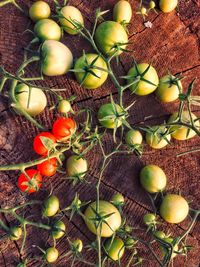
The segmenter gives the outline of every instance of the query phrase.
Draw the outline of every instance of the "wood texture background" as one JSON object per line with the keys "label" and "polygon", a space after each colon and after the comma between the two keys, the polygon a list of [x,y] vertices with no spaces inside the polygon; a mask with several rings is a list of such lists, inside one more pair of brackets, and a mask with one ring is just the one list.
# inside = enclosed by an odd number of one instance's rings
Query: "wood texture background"
{"label": "wood texture background", "polygon": [[[133,10],[132,23],[129,29],[132,52],[132,56],[125,54],[121,56],[119,65],[113,67],[118,75],[126,74],[133,61],[133,56],[140,62],[150,61],[158,71],[159,76],[164,75],[168,70],[172,73],[182,72],[185,77],[183,81],[184,87],[195,77],[197,77],[194,94],[200,94],[200,0],[180,0],[179,11],[166,14],[151,12],[148,18],[154,25],[151,29],[144,27],[141,18],[135,15],[137,1],[130,0]],[[198,153],[176,158],[177,153],[190,149],[199,143],[199,139],[195,138],[189,141],[183,142],[173,141],[171,145],[157,152],[144,145],[145,151],[141,161],[134,156],[117,156],[103,177],[101,189],[101,198],[108,199],[116,192],[121,192],[126,198],[125,212],[128,222],[137,227],[142,224],[142,215],[151,210],[148,199],[138,183],[138,173],[144,164],[156,164],[163,168],[167,175],[168,179],[167,191],[175,193],[180,190],[190,203],[191,207],[200,209],[199,174],[200,155]],[[4,99],[0,98],[0,154],[0,164],[28,161],[36,157],[32,150],[32,139],[39,131],[24,119],[12,113]],[[33,26],[27,18],[12,6],[7,6],[0,9],[0,64],[13,73],[22,61],[24,49],[31,37],[26,34],[22,35],[29,25]],[[87,106],[97,111],[100,105],[109,101],[110,91],[116,97],[115,89],[109,79],[100,89],[93,91],[83,89],[77,83],[72,75],[55,78],[47,78],[40,85],[67,89],[63,96],[68,97],[75,94],[78,98],[73,106],[75,110]],[[177,107],[178,103],[162,104],[153,95],[138,98],[132,95],[127,91],[125,95],[125,101],[128,105],[134,98],[138,101],[131,112],[130,123],[137,123],[143,121],[145,117],[153,115],[153,118],[148,120],[149,124],[153,125],[159,122],[163,122]],[[44,189],[48,189],[51,181],[54,188],[54,192],[61,200],[61,206],[67,206],[74,197],[75,191],[79,191],[81,199],[88,200],[95,197],[95,192],[93,186],[77,185],[74,189],[70,182],[63,181],[59,174],[45,181]],[[18,172],[1,172],[0,177],[0,206],[9,206],[25,202],[29,198],[21,194],[16,185]],[[188,259],[182,256],[175,258],[174,267],[186,266],[197,267],[200,261],[200,234],[199,221],[188,238],[188,243],[195,247],[188,255]],[[112,0],[92,1],[82,0],[70,0],[70,4],[78,7],[84,15],[86,25],[90,28],[92,24],[95,9],[99,6],[103,10],[112,8],[116,1]],[[0,243],[0,266],[16,266],[20,259],[18,242]],[[85,244],[95,237],[88,232],[83,222],[76,218],[70,223],[65,217],[68,233],[71,238],[81,238]],[[62,41],[69,46],[75,56],[78,57],[82,54],[82,50],[92,51],[89,45],[78,36],[74,37],[66,34]],[[27,253],[32,252],[39,253],[32,247],[33,243],[44,247],[47,236],[45,232],[29,229],[29,237],[27,243]],[[96,148],[88,157],[90,169],[88,179],[94,184],[97,180],[100,161],[100,151]],[[175,235],[180,234],[187,227],[188,221],[174,226],[163,224],[164,229]],[[58,116],[53,112],[46,112],[38,118],[46,127],[51,127],[51,122]],[[157,266],[146,249],[141,247],[139,251],[143,257],[147,257],[142,266]],[[67,249],[66,239],[61,239],[58,245],[59,253],[64,253]],[[105,146],[108,151],[112,145],[112,136],[108,134]],[[43,199],[47,193],[43,190],[31,197]],[[56,266],[63,267],[71,266],[66,260],[57,262]],[[18,1],[26,10],[33,1]],[[34,76],[38,73],[35,68],[30,68],[26,74]],[[123,259],[122,266],[125,267],[129,256],[127,252]],[[38,262],[31,260],[29,266],[41,266]],[[200,117],[200,110],[197,106],[192,110]],[[87,258],[94,262],[95,256],[90,253]],[[111,19],[111,14],[107,14],[106,19]],[[27,214],[31,214],[34,210],[27,210]],[[49,103],[53,103],[53,99],[49,98]],[[76,266],[84,266],[82,263]],[[52,1],[47,1],[52,5]]]}

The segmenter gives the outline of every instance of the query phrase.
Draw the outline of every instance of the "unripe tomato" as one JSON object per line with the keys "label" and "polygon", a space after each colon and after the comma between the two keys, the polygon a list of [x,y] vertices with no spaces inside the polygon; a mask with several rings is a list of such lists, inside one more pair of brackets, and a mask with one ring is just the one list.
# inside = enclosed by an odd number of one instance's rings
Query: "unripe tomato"
{"label": "unripe tomato", "polygon": [[[76,7],[72,6],[66,6],[61,9],[60,14],[60,15],[64,17],[59,19],[60,23],[63,27],[66,32],[70,34],[74,35],[78,33],[78,31],[74,25],[73,26],[73,21],[76,23],[78,23],[83,26],[84,26],[84,22],[83,17],[81,13]],[[71,20],[72,22],[72,23],[70,22]]]}
{"label": "unripe tomato", "polygon": [[40,114],[45,108],[47,104],[47,99],[45,94],[41,89],[35,88],[30,88],[26,85],[24,84],[20,84],[16,87],[15,92],[15,93],[17,101],[24,110],[31,116],[36,116]]}
{"label": "unripe tomato", "polygon": [[83,248],[83,244],[82,240],[78,239],[77,239],[72,242],[74,243],[72,243],[76,250],[77,250],[80,254]]}
{"label": "unripe tomato", "polygon": [[[134,84],[130,86],[130,90],[137,95],[142,96],[150,94],[154,91],[155,91],[159,83],[159,79],[156,70],[151,65],[149,69],[148,68],[149,67],[149,64],[145,63],[139,63],[141,64],[137,64],[137,67],[135,66],[130,69],[128,73],[128,76],[131,76],[131,78],[127,80],[129,84],[133,82],[138,77],[145,79],[146,81],[141,80]],[[142,76],[142,74],[148,69],[147,73],[145,73],[143,77]]]}
{"label": "unripe tomato", "polygon": [[[175,79],[175,77],[170,75],[165,75],[167,76],[162,77],[159,82],[158,88],[156,90],[156,95],[159,99],[160,101],[165,102],[171,102],[176,100],[177,99],[178,99],[180,91],[177,85],[172,83],[173,79]],[[181,81],[176,82],[179,84],[180,89],[182,89],[182,86]]]}
{"label": "unripe tomato", "polygon": [[165,196],[161,204],[160,209],[160,213],[162,217],[166,222],[171,223],[179,223],[183,221],[187,216],[189,212],[189,206],[187,202],[182,196],[174,194],[169,194]]}
{"label": "unripe tomato", "polygon": [[132,15],[132,9],[130,3],[127,1],[121,0],[116,3],[113,10],[113,20],[119,23],[126,24],[128,24],[130,22]]}
{"label": "unripe tomato", "polygon": [[143,220],[144,224],[147,225],[154,224],[156,220],[156,215],[152,213],[148,213],[144,215]]}
{"label": "unripe tomato", "polygon": [[66,230],[66,226],[65,226],[64,222],[60,221],[58,221],[54,223],[52,232],[51,234],[54,239],[60,239],[64,235]]}
{"label": "unripe tomato", "polygon": [[[127,45],[128,41],[128,36],[125,29],[123,27],[120,23],[112,21],[105,21],[98,26],[96,30],[95,37],[95,41],[98,47],[105,55],[110,56],[114,54],[118,49],[117,48],[117,44],[119,48],[125,49]],[[116,53],[116,55],[120,55],[123,51],[119,49],[120,50]],[[118,45],[121,44],[120,46]]]}
{"label": "unripe tomato", "polygon": [[101,226],[102,228],[100,232],[100,225],[96,230],[95,221],[96,215],[92,209],[96,209],[96,202],[91,203],[88,207],[85,212],[85,222],[89,230],[96,235],[97,235],[97,233],[103,237],[109,237],[113,235],[116,230],[118,230],[121,225],[121,216],[118,210],[115,206],[110,203],[106,201],[100,200],[99,203],[99,213],[102,217],[103,216],[113,213],[113,214],[106,218],[105,217],[105,221],[108,223],[107,224],[103,222]]}
{"label": "unripe tomato", "polygon": [[114,261],[119,261],[123,255],[124,253],[124,243],[122,239],[118,237],[115,237],[114,240],[111,238],[107,239],[105,242],[104,246],[106,254]]}
{"label": "unripe tomato", "polygon": [[22,235],[22,228],[19,226],[15,226],[11,228],[10,229],[9,238],[14,241],[16,241],[20,239]]}
{"label": "unripe tomato", "polygon": [[[75,72],[75,75],[77,80],[84,88],[89,89],[95,89],[101,86],[106,80],[109,74],[105,71],[97,69],[94,68],[97,67],[107,70],[107,66],[105,61],[104,61],[102,57],[101,57],[96,54],[86,54],[81,57],[76,61],[74,69],[77,70],[81,70],[85,72]],[[95,63],[93,65],[93,63],[95,59],[97,59]],[[95,75],[89,72],[92,71]],[[84,82],[83,80],[84,77]]]}
{"label": "unripe tomato", "polygon": [[48,263],[52,263],[56,261],[58,258],[59,254],[58,250],[54,247],[51,247],[47,249],[45,254],[45,258]]}
{"label": "unripe tomato", "polygon": [[[187,140],[194,137],[196,135],[195,131],[194,131],[190,129],[190,130],[186,127],[185,126],[181,126],[177,125],[178,126],[174,126],[170,127],[171,131],[173,131],[172,134],[171,134],[174,139],[179,140]],[[190,116],[188,111],[183,111],[182,116],[182,121],[185,123],[191,124],[190,121]],[[172,114],[168,121],[168,123],[175,123],[178,117],[178,112],[174,112],[176,113]],[[197,128],[198,127],[200,126],[199,120],[198,120],[194,122],[194,124]],[[196,115],[192,113],[192,117],[193,121],[198,118],[196,116]]]}
{"label": "unripe tomato", "polygon": [[126,239],[125,242],[125,246],[127,249],[131,249],[136,245],[137,241],[136,239],[130,237]]}
{"label": "unripe tomato", "polygon": [[64,99],[60,101],[59,102],[58,107],[58,111],[61,113],[67,113],[71,111],[71,105],[69,101]]}
{"label": "unripe tomato", "polygon": [[77,155],[73,155],[69,157],[66,164],[67,174],[70,177],[74,177],[79,176],[77,177],[83,178],[85,176],[88,169],[88,167],[87,160],[83,158],[79,158],[79,156]]}
{"label": "unripe tomato", "polygon": [[37,2],[33,3],[29,10],[29,15],[31,19],[35,22],[39,20],[48,18],[50,16],[51,12],[49,5],[45,2],[43,1],[35,1]]}
{"label": "unripe tomato", "polygon": [[146,16],[147,16],[147,10],[143,5],[140,10],[141,15]]}
{"label": "unripe tomato", "polygon": [[[163,247],[165,246],[160,246],[161,251],[163,256],[164,257],[168,252],[167,248]],[[172,244],[173,240],[173,238],[164,238],[163,241],[165,241],[167,243]],[[173,251],[177,251],[176,252],[178,251],[178,245],[177,244],[173,247]],[[174,252],[172,254],[172,258],[171,256],[172,259],[179,254],[176,253]]]}
{"label": "unripe tomato", "polygon": [[43,211],[43,216],[47,217],[51,217],[55,215],[58,212],[59,208],[59,200],[56,196],[52,195],[51,196],[47,198],[44,202]]}
{"label": "unripe tomato", "polygon": [[57,159],[55,158],[50,158],[52,159],[47,159],[47,160],[37,165],[37,168],[40,173],[45,176],[49,177],[53,176],[56,172],[57,168]]}
{"label": "unripe tomato", "polygon": [[172,11],[176,8],[178,4],[178,0],[160,0],[159,3],[160,8],[162,12],[167,13],[171,12]]}
{"label": "unripe tomato", "polygon": [[44,19],[40,20],[35,24],[34,31],[37,36],[41,41],[50,40],[54,40],[59,41],[61,38],[62,32],[61,34],[61,29],[58,24],[54,21],[50,19]]}
{"label": "unripe tomato", "polygon": [[150,9],[154,9],[156,5],[154,1],[150,1],[149,6]]}
{"label": "unripe tomato", "polygon": [[[146,135],[146,141],[149,146],[155,149],[160,149],[166,146],[171,139],[171,135],[169,134],[166,135],[164,139],[163,136],[165,134],[166,130],[166,128],[161,126],[155,126],[151,128],[154,130],[154,129],[156,130],[156,134],[152,132],[147,132]],[[165,140],[166,138],[168,141],[168,142]]]}
{"label": "unripe tomato", "polygon": [[113,195],[111,199],[111,203],[115,205],[116,206],[120,206],[124,205],[125,201],[125,200],[122,194],[118,193],[117,193]]}
{"label": "unripe tomato", "polygon": [[[122,120],[120,119],[125,119],[125,116],[122,115],[123,111],[121,107],[117,104],[115,104],[115,109],[113,107],[112,103],[108,103],[101,106],[98,112],[98,119],[101,125],[105,127],[105,128],[114,129],[116,126],[117,128],[120,127],[122,124]],[[108,118],[106,119],[107,116],[113,116],[113,118]],[[115,110],[116,108],[116,110],[118,114],[115,114]]]}
{"label": "unripe tomato", "polygon": [[141,133],[140,132],[140,131],[132,129],[133,130],[129,130],[126,134],[125,137],[125,141],[127,145],[132,146],[140,144],[142,144],[142,142],[143,138]]}
{"label": "unripe tomato", "polygon": [[53,124],[52,131],[54,135],[57,140],[68,140],[71,136],[71,135],[75,133],[76,129],[76,121],[71,118],[67,118],[63,117],[56,120]]}
{"label": "unripe tomato", "polygon": [[41,49],[42,71],[45,75],[50,76],[55,76],[62,75],[66,74],[71,67],[72,67],[73,61],[73,56],[69,48],[62,43],[58,41],[54,40],[46,40],[43,44]]}
{"label": "unripe tomato", "polygon": [[166,237],[165,233],[162,231],[156,231],[155,233],[154,231],[154,236],[158,238],[163,239]]}
{"label": "unripe tomato", "polygon": [[148,165],[144,167],[143,167],[140,173],[140,182],[142,186],[147,192],[152,193],[156,193],[161,192],[165,189],[167,181],[166,175],[165,174],[163,170],[159,167],[155,165]]}
{"label": "unripe tomato", "polygon": [[33,143],[33,148],[36,153],[40,155],[46,156],[47,155],[49,150],[48,149],[44,144],[42,141],[41,137],[47,138],[47,140],[53,144],[57,143],[56,142],[56,138],[49,132],[42,132],[36,136],[35,137]]}
{"label": "unripe tomato", "polygon": [[18,179],[18,185],[19,189],[23,192],[26,192],[30,194],[35,192],[39,190],[42,185],[42,177],[38,171],[34,169],[29,169],[25,171],[26,173],[26,175],[22,173],[20,175]]}

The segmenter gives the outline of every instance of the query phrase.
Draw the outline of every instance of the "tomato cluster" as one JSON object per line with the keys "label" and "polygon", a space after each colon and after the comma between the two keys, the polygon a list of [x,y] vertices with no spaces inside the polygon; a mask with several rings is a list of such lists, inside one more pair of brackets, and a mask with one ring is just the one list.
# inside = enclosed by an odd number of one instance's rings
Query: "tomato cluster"
{"label": "tomato cluster", "polygon": [[52,128],[52,132],[41,132],[34,138],[33,143],[33,149],[38,155],[42,156],[41,163],[37,164],[37,169],[28,169],[21,173],[18,179],[18,186],[22,192],[27,192],[30,194],[35,192],[39,190],[42,185],[42,176],[45,176],[49,177],[53,176],[56,172],[58,167],[59,167],[59,163],[56,157],[51,157],[51,154],[56,150],[56,146],[59,145],[59,142],[67,142],[76,130],[76,124],[75,119],[62,117],[56,120],[53,124]]}

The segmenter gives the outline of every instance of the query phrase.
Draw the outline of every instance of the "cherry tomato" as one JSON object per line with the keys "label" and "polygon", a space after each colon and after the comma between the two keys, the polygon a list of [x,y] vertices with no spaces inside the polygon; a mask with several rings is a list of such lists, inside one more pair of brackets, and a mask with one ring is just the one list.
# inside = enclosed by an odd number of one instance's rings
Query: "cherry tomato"
{"label": "cherry tomato", "polygon": [[16,241],[20,239],[22,235],[22,228],[19,226],[15,226],[11,228],[10,229],[9,238],[14,241]]}
{"label": "cherry tomato", "polygon": [[62,99],[64,100],[59,101],[58,107],[58,111],[61,113],[66,113],[70,112],[72,108],[70,102],[68,100]]}
{"label": "cherry tomato", "polygon": [[189,212],[189,206],[187,202],[182,196],[174,194],[169,194],[165,196],[161,204],[160,209],[160,213],[163,219],[169,223],[179,223],[183,221],[187,216]]}
{"label": "cherry tomato", "polygon": [[54,247],[51,247],[47,249],[45,254],[45,258],[48,263],[52,263],[56,261],[58,258],[59,254],[58,250]]}
{"label": "cherry tomato", "polygon": [[60,239],[64,235],[66,230],[66,226],[65,226],[64,222],[60,221],[58,221],[54,223],[52,233],[51,233],[53,238],[56,239]]}
{"label": "cherry tomato", "polygon": [[61,29],[58,24],[54,21],[50,19],[43,19],[41,20],[40,20],[35,24],[34,31],[37,36],[41,41],[50,40],[54,40],[59,41],[61,38],[62,34]]}
{"label": "cherry tomato", "polygon": [[83,248],[83,244],[82,240],[78,239],[77,239],[72,242],[74,243],[72,243],[76,250],[77,250],[80,254]]}
{"label": "cherry tomato", "polygon": [[[171,135],[170,134],[165,135],[165,134],[166,130],[166,128],[161,126],[153,126],[152,129],[156,133],[152,132],[147,132],[146,135],[146,141],[149,146],[155,149],[160,149],[168,145],[168,143],[171,139]],[[163,138],[164,134],[165,136],[165,139],[164,136]],[[167,142],[166,139],[169,141]]]}
{"label": "cherry tomato", "polygon": [[141,133],[140,132],[140,131],[132,129],[133,130],[129,130],[126,134],[125,137],[125,141],[127,145],[132,146],[140,144],[142,144],[142,142],[143,138]]}
{"label": "cherry tomato", "polygon": [[167,0],[160,0],[159,3],[159,4],[161,11],[165,12],[163,13],[168,13],[172,11],[176,8],[178,4],[178,0],[169,0],[171,1]]}
{"label": "cherry tomato", "polygon": [[124,205],[125,201],[125,200],[122,194],[118,193],[117,193],[113,195],[110,202],[116,206],[120,206]]}
{"label": "cherry tomato", "polygon": [[52,195],[51,196],[47,198],[44,202],[43,211],[43,216],[47,217],[51,217],[55,215],[58,212],[60,203],[59,204],[59,200],[56,196]]}
{"label": "cherry tomato", "polygon": [[114,261],[119,261],[123,255],[124,253],[125,247],[124,243],[122,239],[118,237],[114,238],[114,240],[111,238],[107,239],[104,245],[105,250],[107,255]]}
{"label": "cherry tomato", "polygon": [[[169,128],[172,130],[172,134],[171,134],[174,139],[179,140],[187,140],[194,137],[196,135],[195,131],[194,131],[190,129],[190,131],[186,126],[182,126],[176,125],[178,126],[173,126]],[[188,111],[183,111],[182,116],[182,120],[185,124],[186,123],[190,124],[190,116]],[[178,112],[174,112],[176,113],[172,114],[168,121],[168,123],[175,123],[178,117]],[[199,127],[200,123],[198,119],[197,121],[194,122],[194,125],[197,127]],[[192,117],[193,121],[198,118],[196,116],[196,115],[192,113]]]}
{"label": "cherry tomato", "polygon": [[116,230],[118,230],[121,225],[121,216],[118,210],[115,206],[110,203],[106,201],[100,200],[99,205],[99,213],[102,217],[103,216],[113,213],[112,215],[104,219],[107,223],[107,224],[103,222],[101,232],[99,226],[97,230],[96,228],[94,218],[95,220],[96,216],[94,212],[95,209],[96,211],[96,202],[91,203],[88,207],[85,212],[85,222],[89,230],[93,233],[97,235],[97,233],[101,234],[102,237],[109,237],[113,235]]}
{"label": "cherry tomato", "polygon": [[43,1],[35,1],[37,2],[33,3],[29,10],[29,15],[31,19],[35,22],[39,20],[48,18],[50,16],[51,12],[49,5],[45,2]]}
{"label": "cherry tomato", "polygon": [[150,225],[155,223],[156,219],[156,215],[152,213],[148,213],[144,215],[143,220],[144,224],[146,225]]}
{"label": "cherry tomato", "polygon": [[121,0],[116,3],[113,10],[113,20],[122,24],[122,25],[126,24],[125,25],[129,23],[131,19],[132,15],[132,9],[130,3],[127,1]]}
{"label": "cherry tomato", "polygon": [[79,158],[79,156],[75,155],[73,155],[68,158],[66,166],[68,176],[70,177],[74,177],[78,176],[79,178],[83,178],[85,176],[88,169],[88,167],[87,160],[83,158]]}
{"label": "cherry tomato", "polygon": [[76,123],[73,119],[69,118],[63,118],[65,117],[61,118],[60,118],[55,121],[52,128],[52,131],[57,140],[64,140],[64,141],[70,138],[70,137],[76,130]]}
{"label": "cherry tomato", "polygon": [[40,173],[36,170],[34,169],[30,169],[25,171],[26,175],[22,173],[19,177],[18,180],[18,186],[20,190],[24,192],[28,192],[30,194],[35,192],[38,191],[42,184],[42,177]]}
{"label": "cherry tomato", "polygon": [[140,182],[142,186],[147,192],[152,193],[156,193],[160,192],[164,190],[166,186],[167,180],[166,176],[164,172],[159,166],[153,165],[148,165],[144,167],[143,167],[140,173]]}
{"label": "cherry tomato", "polygon": [[137,240],[131,237],[130,237],[126,239],[125,242],[125,246],[127,249],[131,249],[136,245],[137,241]]}
{"label": "cherry tomato", "polygon": [[42,140],[41,137],[47,138],[45,140],[46,143],[46,141],[50,143],[50,148],[52,144],[52,148],[53,148],[53,144],[57,143],[56,142],[56,138],[49,132],[41,132],[41,133],[37,135],[34,139],[33,144],[33,148],[36,153],[40,155],[46,156],[48,154],[49,150],[45,145]]}
{"label": "cherry tomato", "polygon": [[156,231],[155,233],[154,231],[154,236],[158,238],[163,239],[166,237],[165,233],[162,231]]}
{"label": "cherry tomato", "polygon": [[37,168],[40,173],[45,176],[49,177],[53,176],[56,172],[57,168],[57,159],[55,158],[50,158],[52,159],[47,159],[47,160],[37,165]]}

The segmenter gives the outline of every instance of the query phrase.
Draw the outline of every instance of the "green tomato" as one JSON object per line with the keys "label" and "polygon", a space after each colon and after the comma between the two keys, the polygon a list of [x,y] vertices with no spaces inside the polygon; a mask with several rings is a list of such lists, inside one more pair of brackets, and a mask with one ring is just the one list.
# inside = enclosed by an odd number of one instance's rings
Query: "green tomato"
{"label": "green tomato", "polygon": [[155,2],[154,1],[150,1],[149,6],[150,9],[154,9],[156,6]]}
{"label": "green tomato", "polygon": [[119,261],[123,255],[125,250],[125,246],[123,240],[120,238],[117,237],[113,239],[111,238],[107,239],[105,242],[104,246],[106,254],[114,261]]}
{"label": "green tomato", "polygon": [[24,84],[20,84],[16,87],[15,92],[15,94],[17,101],[24,110],[31,116],[36,116],[40,114],[45,108],[47,104],[47,99],[45,94],[41,89],[35,88],[30,88],[26,85]]}
{"label": "green tomato", "polygon": [[89,230],[96,235],[98,234],[102,236],[103,237],[109,237],[111,236],[120,228],[121,224],[121,216],[117,208],[109,202],[101,200],[99,202],[99,213],[102,217],[109,214],[113,214],[108,217],[104,219],[107,223],[103,222],[102,223],[101,227],[103,228],[101,229],[100,230],[100,226],[96,229],[95,221],[93,220],[97,217],[93,210],[94,209],[96,210],[97,206],[96,208],[97,203],[95,202],[91,203],[88,207],[85,212],[85,222]]}
{"label": "green tomato", "polygon": [[72,243],[76,250],[77,250],[80,254],[83,248],[83,244],[82,240],[78,239],[77,239],[72,242],[74,243]]}
{"label": "green tomato", "polygon": [[[121,107],[117,104],[115,104],[115,108],[113,109],[113,107],[112,103],[108,103],[101,106],[98,112],[98,119],[101,125],[105,127],[106,128],[110,129],[114,129],[116,126],[117,128],[120,127],[122,124],[122,120],[120,119],[125,119],[125,116],[123,115],[123,111]],[[118,113],[119,117],[115,114],[115,111],[116,108],[116,112]],[[113,118],[105,118],[109,116],[113,116]]]}
{"label": "green tomato", "polygon": [[125,242],[125,246],[127,249],[131,249],[136,245],[137,241],[137,240],[131,237],[130,237],[126,239]]}
{"label": "green tomato", "polygon": [[59,19],[60,23],[63,27],[66,32],[70,34],[74,35],[78,33],[78,31],[74,25],[73,26],[73,22],[72,23],[69,21],[74,21],[75,23],[79,23],[80,25],[84,26],[84,22],[83,17],[81,13],[76,7],[72,6],[66,6],[61,9],[60,14],[62,17]]}
{"label": "green tomato", "polygon": [[66,113],[70,112],[72,108],[71,109],[71,105],[69,101],[64,99],[60,101],[59,102],[58,107],[58,111],[61,113]]}
{"label": "green tomato", "polygon": [[37,2],[33,3],[29,10],[29,15],[31,19],[35,22],[39,20],[48,18],[50,16],[51,12],[49,5],[45,2],[43,1],[35,1]]}
{"label": "green tomato", "polygon": [[[182,126],[176,125],[178,126],[174,126],[170,127],[171,131],[173,131],[172,134],[171,134],[174,139],[179,140],[187,140],[192,138],[196,135],[195,131],[194,131],[190,129],[190,131],[186,126]],[[190,124],[190,116],[188,111],[183,111],[182,116],[182,120],[185,124],[186,123]],[[178,117],[178,112],[174,112],[176,113],[172,114],[168,121],[168,123],[175,123]],[[199,120],[198,120],[194,122],[194,125],[198,128],[200,125]],[[197,120],[196,114],[195,116],[192,112],[192,116],[193,122],[196,118]]]}
{"label": "green tomato", "polygon": [[[145,95],[148,95],[155,91],[159,83],[159,79],[156,71],[155,68],[152,67],[151,65],[150,68],[148,69],[149,66],[149,64],[146,63],[137,64],[137,67],[135,66],[130,69],[128,73],[128,76],[131,76],[131,78],[130,79],[128,79],[128,84],[132,83],[137,78],[140,77],[141,79],[140,81],[137,82],[130,86],[130,89],[132,92],[135,93],[136,95],[145,96]],[[148,69],[148,71],[144,74],[143,78],[142,75]],[[142,80],[142,78],[146,80]]]}
{"label": "green tomato", "polygon": [[[163,256],[164,257],[167,253],[168,255],[168,251],[167,248],[163,247],[165,246],[160,246],[161,252]],[[172,244],[173,240],[173,238],[165,238],[162,240],[169,244]],[[179,249],[177,244],[173,247],[173,251],[176,251],[177,253],[178,250]],[[174,252],[172,254],[172,260],[175,256],[179,255],[178,254]]]}
{"label": "green tomato", "polygon": [[154,224],[156,221],[156,215],[152,213],[148,213],[144,215],[143,220],[144,224],[147,225]]}
{"label": "green tomato", "polygon": [[160,239],[164,239],[166,236],[164,232],[162,231],[155,231],[154,234],[154,236]]}
{"label": "green tomato", "polygon": [[54,40],[58,41],[61,39],[61,35],[62,35],[61,29],[58,24],[54,21],[50,19],[44,19],[40,20],[35,24],[34,31],[37,36],[41,41],[50,40]]}
{"label": "green tomato", "polygon": [[167,128],[160,126],[155,126],[151,128],[154,130],[156,130],[156,134],[152,132],[147,132],[146,135],[146,141],[149,146],[155,149],[160,149],[166,146],[171,139],[171,135],[169,134],[164,137],[169,141],[167,142],[163,137],[164,133],[165,135],[166,129]]}
{"label": "green tomato", "polygon": [[58,250],[54,247],[51,247],[47,249],[45,254],[45,258],[48,263],[52,263],[56,261],[58,258],[59,254]]}
{"label": "green tomato", "polygon": [[125,141],[127,145],[132,146],[140,144],[142,144],[142,142],[143,138],[141,133],[140,132],[140,131],[132,129],[128,131],[125,136]]}
{"label": "green tomato", "polygon": [[171,223],[179,223],[183,221],[187,216],[189,212],[189,206],[187,202],[182,196],[174,194],[167,194],[162,201],[160,208],[160,213],[162,217],[166,222]]}
{"label": "green tomato", "polygon": [[170,13],[172,11],[176,8],[178,4],[178,0],[160,0],[159,3],[160,8],[162,12],[166,13]]}
{"label": "green tomato", "polygon": [[127,1],[121,0],[116,3],[113,10],[113,20],[119,23],[126,24],[128,24],[130,22],[132,15],[132,9],[130,3]]}
{"label": "green tomato", "polygon": [[175,79],[175,77],[170,75],[165,75],[167,76],[162,77],[159,82],[159,85],[156,91],[156,94],[160,101],[167,103],[170,102],[174,101],[179,98],[180,91],[179,91],[179,87],[182,89],[182,86],[181,81],[179,81],[177,82],[179,86],[180,87],[177,86],[177,85],[172,83],[173,79]]}
{"label": "green tomato", "polygon": [[119,49],[119,50],[116,54],[116,55],[120,55],[123,51],[119,48],[125,49],[127,45],[128,40],[128,36],[125,29],[123,27],[120,23],[112,21],[105,21],[98,26],[95,33],[95,41],[98,47],[105,55],[110,56],[114,54],[117,50],[117,45]]}
{"label": "green tomato", "polygon": [[88,167],[87,160],[83,158],[79,158],[79,156],[77,155],[73,155],[69,157],[66,164],[67,173],[69,177],[73,177],[80,176],[78,177],[83,178],[85,176],[88,169]]}
{"label": "green tomato", "polygon": [[52,195],[51,196],[47,198],[44,202],[43,212],[43,216],[47,217],[51,217],[55,215],[58,212],[59,208],[59,200],[56,196]]}
{"label": "green tomato", "polygon": [[125,200],[122,194],[118,193],[117,193],[113,195],[111,199],[111,203],[115,205],[116,206],[120,206],[124,205],[125,201]]}
{"label": "green tomato", "polygon": [[42,71],[45,75],[50,76],[55,76],[62,75],[66,74],[71,67],[72,67],[73,61],[73,56],[69,48],[60,42],[53,40],[48,40],[43,43],[41,51],[42,57]]}
{"label": "green tomato", "polygon": [[[81,57],[76,61],[74,69],[77,70],[81,69],[81,70],[85,72],[75,72],[75,75],[77,80],[84,88],[91,89],[95,89],[101,86],[106,80],[109,74],[105,71],[100,70],[94,68],[97,67],[107,70],[107,66],[105,61],[104,61],[102,57],[101,57],[96,54],[86,54]],[[93,65],[94,60],[97,59],[95,63]],[[89,72],[92,71],[95,75]]]}
{"label": "green tomato", "polygon": [[51,233],[53,238],[55,239],[59,239],[64,235],[66,230],[66,226],[65,226],[64,222],[60,221],[58,221],[54,223],[52,233]]}
{"label": "green tomato", "polygon": [[10,227],[9,237],[11,240],[16,241],[20,239],[22,235],[22,228],[19,226],[15,226],[11,228]]}
{"label": "green tomato", "polygon": [[162,192],[165,188],[167,183],[167,179],[165,174],[163,170],[159,167],[155,165],[148,165],[144,167],[143,167],[140,173],[140,182],[142,186],[147,192],[151,193],[155,193]]}

